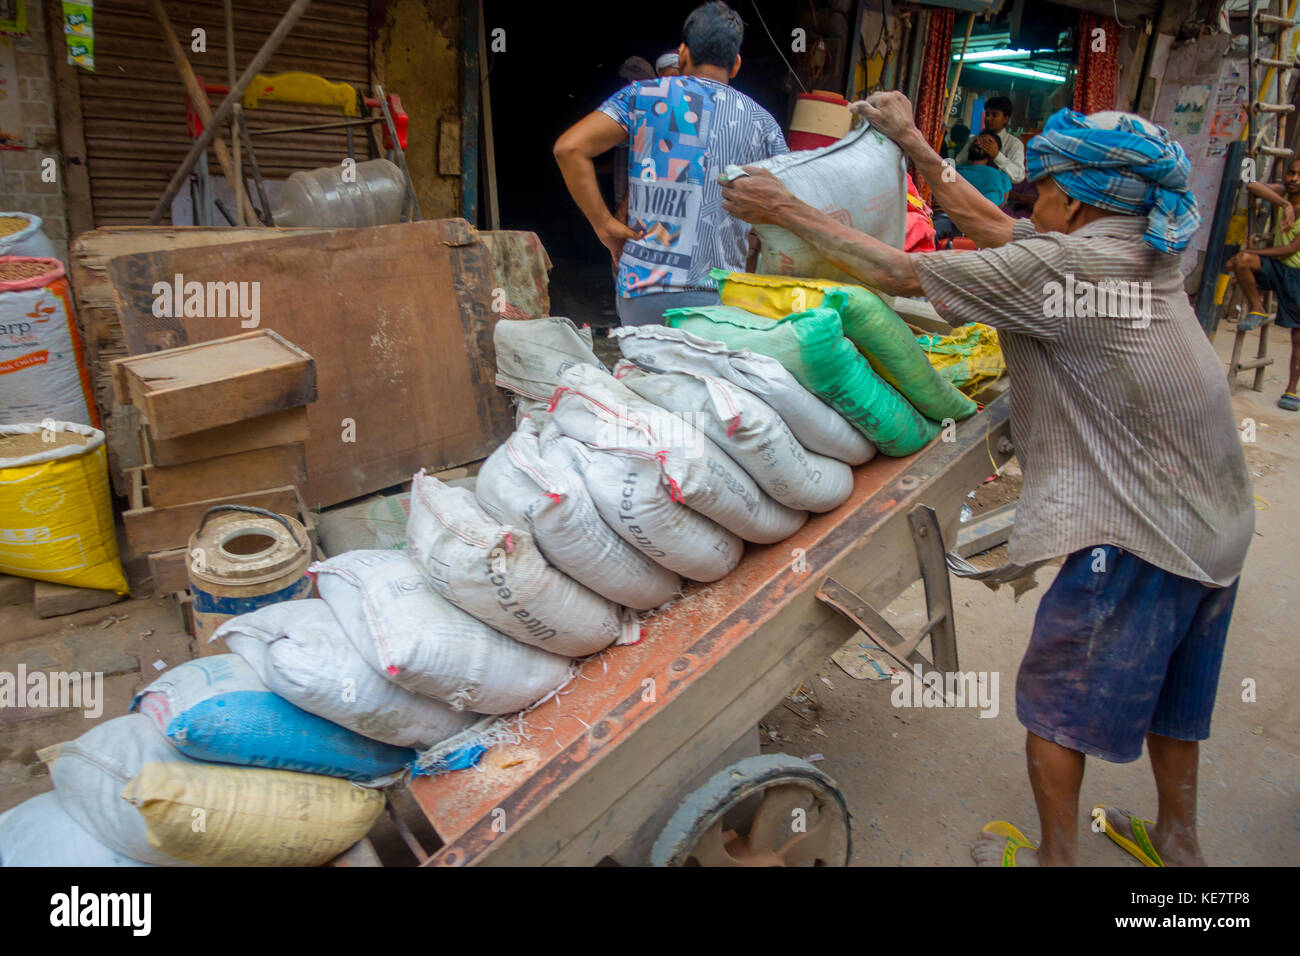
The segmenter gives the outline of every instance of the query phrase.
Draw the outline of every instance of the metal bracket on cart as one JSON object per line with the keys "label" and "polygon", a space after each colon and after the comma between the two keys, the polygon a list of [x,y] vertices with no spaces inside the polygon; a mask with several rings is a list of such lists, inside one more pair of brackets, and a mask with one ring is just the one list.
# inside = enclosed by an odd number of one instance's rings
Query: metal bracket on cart
{"label": "metal bracket on cart", "polygon": [[[879,647],[910,671],[913,665],[945,673],[957,672],[958,664],[950,581],[943,539],[935,509],[920,503],[907,515],[924,585],[928,620],[915,635],[906,639],[866,600],[833,578],[827,577],[817,592],[818,600],[840,613],[862,631]],[[932,661],[920,653],[919,646],[928,635],[931,642]]]}

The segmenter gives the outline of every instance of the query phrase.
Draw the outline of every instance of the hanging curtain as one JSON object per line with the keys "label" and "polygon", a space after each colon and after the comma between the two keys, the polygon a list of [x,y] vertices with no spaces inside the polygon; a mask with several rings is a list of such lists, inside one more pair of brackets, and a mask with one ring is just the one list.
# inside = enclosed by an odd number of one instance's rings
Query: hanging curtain
{"label": "hanging curtain", "polygon": [[[951,62],[951,43],[955,14],[953,9],[930,9],[929,26],[925,41],[925,52],[922,62],[920,82],[915,110],[917,126],[930,145],[938,151],[941,147],[946,128],[947,117],[943,115],[947,99],[947,84]],[[930,194],[929,185],[922,179],[917,184],[923,198],[928,201]]]}
{"label": "hanging curtain", "polygon": [[[1118,71],[1118,54],[1120,42],[1120,28],[1116,20],[1110,17],[1082,11],[1079,15],[1078,58],[1073,103],[1073,109],[1086,114],[1114,109]],[[1093,47],[1103,47],[1099,51]]]}

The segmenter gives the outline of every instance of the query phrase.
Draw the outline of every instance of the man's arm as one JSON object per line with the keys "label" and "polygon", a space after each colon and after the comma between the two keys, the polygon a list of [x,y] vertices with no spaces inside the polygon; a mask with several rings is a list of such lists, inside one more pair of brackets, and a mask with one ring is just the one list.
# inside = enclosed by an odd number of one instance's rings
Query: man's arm
{"label": "man's arm", "polygon": [[593,159],[627,140],[627,131],[609,115],[597,110],[585,117],[562,134],[555,144],[553,152],[569,192],[590,223],[597,236],[617,263],[624,241],[641,238],[641,234],[614,217],[607,207],[598,185]]}
{"label": "man's arm", "polygon": [[1004,213],[969,183],[956,174],[955,166],[939,157],[914,124],[911,104],[903,94],[892,91],[872,94],[867,100],[855,102],[852,106],[854,112],[865,117],[876,129],[896,142],[912,160],[918,172],[928,183],[937,202],[962,232],[982,247],[997,247],[1012,241],[1015,220]]}
{"label": "man's arm", "polygon": [[824,257],[863,283],[888,294],[911,296],[922,295],[923,291],[908,255],[837,221],[793,196],[779,179],[766,170],[749,166],[747,176],[726,182],[722,185],[723,207],[731,215],[749,223],[771,223],[789,230],[813,246]]}
{"label": "man's arm", "polygon": [[1274,258],[1275,257],[1285,258],[1295,253],[1300,250],[1300,232],[1296,236],[1289,244],[1282,246],[1274,246],[1263,248],[1245,250],[1253,254],[1258,256]]}

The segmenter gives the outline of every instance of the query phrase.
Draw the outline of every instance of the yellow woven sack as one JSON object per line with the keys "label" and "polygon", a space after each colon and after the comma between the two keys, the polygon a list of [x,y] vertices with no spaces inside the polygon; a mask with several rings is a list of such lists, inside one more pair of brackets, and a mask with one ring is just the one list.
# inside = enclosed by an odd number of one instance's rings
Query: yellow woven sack
{"label": "yellow woven sack", "polygon": [[821,307],[825,292],[846,285],[842,281],[744,273],[730,273],[723,270],[713,270],[723,305],[734,306],[765,317],[780,320],[793,313],[799,313]]}
{"label": "yellow woven sack", "polygon": [[66,422],[47,421],[40,424],[0,425],[0,572],[77,587],[111,590],[123,596],[129,589],[120,563],[109,492],[104,432],[89,426]]}
{"label": "yellow woven sack", "polygon": [[311,866],[324,864],[362,839],[382,814],[386,801],[382,791],[363,788],[343,779],[290,771],[176,762],[148,762],[120,794],[144,816],[149,844],[168,857],[208,866]]}
{"label": "yellow woven sack", "polygon": [[1007,370],[995,328],[979,323],[969,323],[959,327],[946,337],[933,334],[918,335],[917,340],[930,362],[940,375],[965,394],[972,395],[989,382],[997,379]]}

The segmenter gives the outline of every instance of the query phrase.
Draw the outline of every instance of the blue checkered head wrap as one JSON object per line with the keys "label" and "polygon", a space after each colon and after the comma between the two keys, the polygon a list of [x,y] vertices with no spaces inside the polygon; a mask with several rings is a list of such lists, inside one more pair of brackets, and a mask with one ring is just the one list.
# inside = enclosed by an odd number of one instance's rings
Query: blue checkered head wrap
{"label": "blue checkered head wrap", "polygon": [[1061,109],[1050,117],[1040,134],[1029,141],[1026,151],[1027,174],[1032,181],[1050,175],[1071,198],[1117,213],[1147,217],[1145,243],[1162,252],[1183,252],[1202,221],[1194,195],[1188,189],[1190,162],[1184,150],[1164,129],[1133,114],[1110,111],[1086,116],[1071,109]]}

